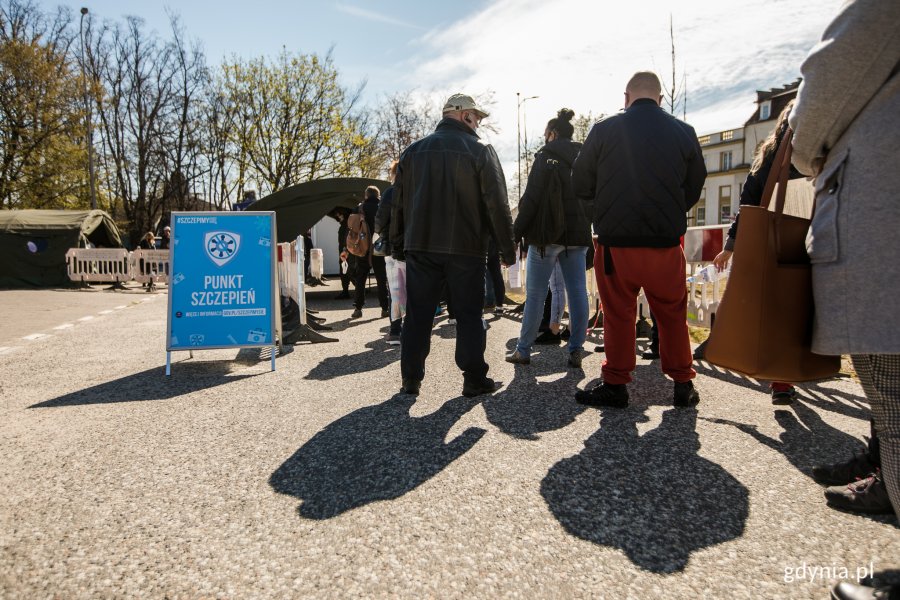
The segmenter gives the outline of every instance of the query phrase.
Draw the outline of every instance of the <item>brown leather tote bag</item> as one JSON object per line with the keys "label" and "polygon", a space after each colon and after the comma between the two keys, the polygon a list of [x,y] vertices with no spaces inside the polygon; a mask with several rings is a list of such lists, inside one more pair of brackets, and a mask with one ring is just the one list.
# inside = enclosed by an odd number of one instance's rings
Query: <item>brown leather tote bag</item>
{"label": "brown leather tote bag", "polygon": [[[705,358],[712,364],[759,379],[789,382],[797,382],[828,378],[840,370],[840,356],[815,355],[811,350],[813,307],[810,260],[806,251],[805,240],[811,219],[784,214],[785,197],[791,162],[792,131],[788,130],[781,142],[766,184],[760,207],[741,206],[740,229],[735,245],[732,267],[705,352]],[[768,209],[777,183],[778,190],[774,213]]]}

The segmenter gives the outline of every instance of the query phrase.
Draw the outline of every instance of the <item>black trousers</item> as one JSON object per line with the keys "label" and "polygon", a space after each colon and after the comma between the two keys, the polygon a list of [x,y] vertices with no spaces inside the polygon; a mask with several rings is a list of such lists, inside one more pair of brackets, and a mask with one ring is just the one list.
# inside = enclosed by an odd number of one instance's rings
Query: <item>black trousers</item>
{"label": "black trousers", "polygon": [[386,269],[385,261],[384,257],[372,256],[371,267],[369,266],[368,259],[363,257],[357,257],[357,266],[355,274],[355,295],[354,306],[360,310],[365,304],[365,295],[366,281],[371,268],[375,275],[379,304],[382,309],[389,309],[390,305],[390,298],[388,289]]}
{"label": "black trousers", "polygon": [[439,302],[442,286],[445,281],[452,294],[453,311],[457,322],[455,362],[462,371],[467,382],[478,383],[484,379],[489,368],[484,359],[486,336],[482,321],[484,294],[485,259],[481,258],[437,253],[411,252],[406,254],[407,266],[407,297],[406,312],[401,337],[401,373],[403,378],[421,381],[424,377],[426,359],[429,353],[435,312]]}
{"label": "black trousers", "polygon": [[505,287],[502,273],[499,253],[495,252],[489,252],[487,260],[487,268],[489,277],[491,281],[494,293],[495,302],[495,306],[503,306],[505,295]]}
{"label": "black trousers", "polygon": [[345,292],[349,292],[350,283],[353,281],[356,266],[355,263],[355,256],[349,255],[347,259],[348,266],[347,273],[341,272],[340,276],[342,291]]}

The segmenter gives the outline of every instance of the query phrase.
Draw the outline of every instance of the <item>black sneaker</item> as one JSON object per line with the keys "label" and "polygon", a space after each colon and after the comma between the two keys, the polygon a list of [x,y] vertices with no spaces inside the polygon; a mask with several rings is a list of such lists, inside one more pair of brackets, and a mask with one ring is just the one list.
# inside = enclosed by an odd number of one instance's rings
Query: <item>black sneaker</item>
{"label": "black sneaker", "polygon": [[647,351],[643,352],[641,356],[644,359],[648,360],[652,360],[659,359],[660,355],[658,349],[650,346]]}
{"label": "black sneaker", "polygon": [[401,392],[404,393],[414,395],[418,395],[420,390],[421,381],[410,378],[403,378],[402,381]]}
{"label": "black sneaker", "polygon": [[830,507],[851,512],[874,514],[892,514],[894,513],[880,469],[866,478],[844,486],[835,486],[826,488],[824,492],[827,503]]}
{"label": "black sneaker", "polygon": [[578,369],[582,368],[582,360],[585,354],[583,350],[578,349],[570,353],[568,359],[567,363],[568,367]]}
{"label": "black sneaker", "polygon": [[787,405],[792,403],[797,394],[796,389],[792,386],[790,389],[777,391],[773,389],[771,393],[772,405]]}
{"label": "black sneaker", "polygon": [[335,297],[336,300],[348,299],[352,298],[351,297],[348,291],[342,291],[336,296]]}
{"label": "black sneaker", "polygon": [[381,313],[381,318],[390,317],[390,309],[386,308],[382,308]]}
{"label": "black sneaker", "polygon": [[873,463],[871,455],[866,451],[855,455],[847,461],[828,465],[817,465],[812,468],[812,478],[818,483],[826,485],[843,485],[865,477],[876,470],[877,466]]}
{"label": "black sneaker", "polygon": [[583,390],[576,392],[575,397],[576,401],[580,404],[595,407],[620,408],[627,408],[629,395],[625,384],[613,384],[603,383],[589,390]]}
{"label": "black sneaker", "polygon": [[351,315],[351,318],[361,318],[362,316],[362,312],[360,308],[356,308]]}
{"label": "black sneaker", "polygon": [[467,381],[464,384],[462,392],[464,396],[469,397],[492,393],[496,391],[500,388],[501,384],[486,376],[484,379],[478,382],[471,383]]}
{"label": "black sneaker", "polygon": [[684,382],[675,382],[674,387],[674,406],[679,407],[689,407],[697,405],[700,399],[699,394],[694,387],[691,380]]}
{"label": "black sneaker", "polygon": [[548,329],[540,334],[535,340],[533,344],[542,345],[558,345],[562,342],[562,338],[561,334],[554,334]]}

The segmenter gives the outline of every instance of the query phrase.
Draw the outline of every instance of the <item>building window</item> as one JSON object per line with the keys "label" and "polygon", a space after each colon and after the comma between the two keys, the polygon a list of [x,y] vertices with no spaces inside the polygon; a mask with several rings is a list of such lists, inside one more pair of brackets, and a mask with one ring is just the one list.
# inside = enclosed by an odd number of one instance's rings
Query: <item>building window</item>
{"label": "building window", "polygon": [[720,223],[723,224],[731,222],[732,218],[731,217],[731,208],[730,204],[728,205],[722,205],[720,208],[721,217],[720,219]]}
{"label": "building window", "polygon": [[759,119],[762,121],[769,119],[771,112],[771,101],[766,101],[760,104],[759,113]]}
{"label": "building window", "polygon": [[729,130],[729,131],[722,132],[721,136],[721,140],[724,141],[728,141],[732,140],[734,136],[734,132],[733,130]]}
{"label": "building window", "polygon": [[723,218],[718,223],[725,223],[725,211],[727,207],[728,215],[730,218],[731,204],[731,192],[732,186],[730,185],[719,186],[719,200],[720,214]]}
{"label": "building window", "polygon": [[720,153],[720,170],[725,171],[732,169],[732,152],[730,151]]}
{"label": "building window", "polygon": [[706,145],[710,143],[710,139],[711,139],[709,135],[704,136],[700,137],[698,139],[700,145]]}
{"label": "building window", "polygon": [[692,212],[694,217],[694,225],[698,226],[705,225],[706,187],[702,188],[700,197]]}

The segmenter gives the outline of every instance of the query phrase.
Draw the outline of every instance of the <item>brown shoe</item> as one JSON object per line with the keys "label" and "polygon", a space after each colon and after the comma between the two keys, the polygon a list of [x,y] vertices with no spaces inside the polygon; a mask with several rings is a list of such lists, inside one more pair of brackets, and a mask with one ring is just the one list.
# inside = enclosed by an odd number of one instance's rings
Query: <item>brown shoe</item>
{"label": "brown shoe", "polygon": [[845,486],[835,486],[826,488],[824,492],[828,505],[836,509],[869,514],[893,514],[893,508],[889,499],[887,489],[879,469],[868,477]]}
{"label": "brown shoe", "polygon": [[524,355],[517,350],[511,354],[506,356],[505,361],[514,364],[526,365],[530,364],[531,361],[529,356]]}

